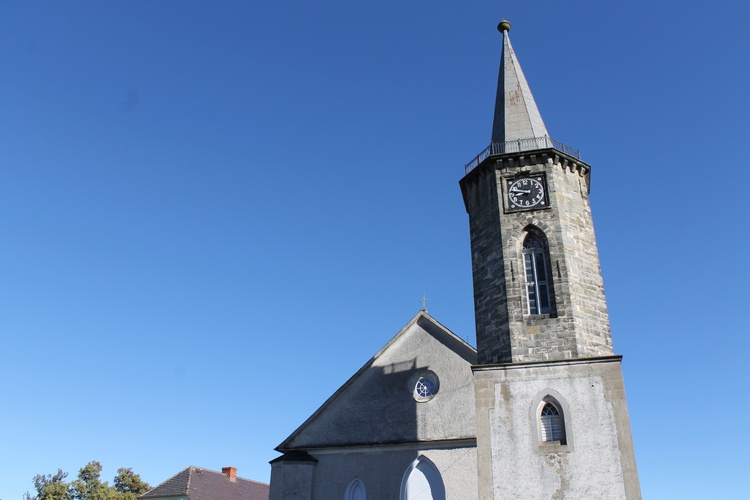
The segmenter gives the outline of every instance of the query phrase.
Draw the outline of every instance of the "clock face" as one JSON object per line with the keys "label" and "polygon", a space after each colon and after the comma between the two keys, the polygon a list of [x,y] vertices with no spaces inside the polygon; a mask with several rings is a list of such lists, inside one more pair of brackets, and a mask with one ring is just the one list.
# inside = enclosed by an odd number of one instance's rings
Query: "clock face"
{"label": "clock face", "polygon": [[510,208],[515,209],[537,208],[546,206],[544,183],[540,179],[534,178],[524,178],[516,180],[508,184],[508,196],[510,204]]}

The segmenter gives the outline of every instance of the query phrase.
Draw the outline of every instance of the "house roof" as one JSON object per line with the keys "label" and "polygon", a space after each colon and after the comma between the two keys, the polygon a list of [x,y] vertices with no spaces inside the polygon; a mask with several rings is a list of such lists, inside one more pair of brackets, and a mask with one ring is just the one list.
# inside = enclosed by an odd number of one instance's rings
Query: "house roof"
{"label": "house roof", "polygon": [[191,500],[268,500],[270,485],[238,477],[233,482],[226,474],[194,466],[189,466],[153,489],[137,498],[142,499],[186,496]]}

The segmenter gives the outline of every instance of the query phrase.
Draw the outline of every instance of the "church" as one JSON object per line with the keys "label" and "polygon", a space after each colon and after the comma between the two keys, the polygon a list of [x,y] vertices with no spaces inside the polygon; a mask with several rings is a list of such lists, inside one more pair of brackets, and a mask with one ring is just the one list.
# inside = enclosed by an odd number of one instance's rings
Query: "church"
{"label": "church", "polygon": [[621,367],[622,357],[614,353],[589,200],[591,166],[580,160],[580,152],[551,138],[511,45],[507,20],[498,25],[503,39],[491,144],[466,165],[460,186],[469,220],[477,346],[476,350],[422,310],[334,394],[275,449],[282,455],[272,461],[270,496],[271,500],[390,499],[410,500],[533,499],[641,499]]}

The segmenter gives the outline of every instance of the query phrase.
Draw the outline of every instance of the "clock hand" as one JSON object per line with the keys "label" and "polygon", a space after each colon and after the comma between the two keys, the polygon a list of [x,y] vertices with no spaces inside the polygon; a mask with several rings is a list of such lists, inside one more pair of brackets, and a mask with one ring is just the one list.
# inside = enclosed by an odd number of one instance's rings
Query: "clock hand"
{"label": "clock hand", "polygon": [[511,188],[511,192],[521,193],[525,193],[528,194],[532,192],[529,190],[522,190],[515,188],[513,188],[512,190]]}

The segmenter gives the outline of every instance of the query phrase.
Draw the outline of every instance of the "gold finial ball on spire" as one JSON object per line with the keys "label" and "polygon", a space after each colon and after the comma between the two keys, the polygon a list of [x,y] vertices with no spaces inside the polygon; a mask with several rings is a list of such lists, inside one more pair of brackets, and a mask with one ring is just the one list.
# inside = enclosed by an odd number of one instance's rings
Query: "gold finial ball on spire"
{"label": "gold finial ball on spire", "polygon": [[511,25],[507,20],[503,19],[499,24],[497,28],[501,33],[503,33],[509,31],[511,27]]}

